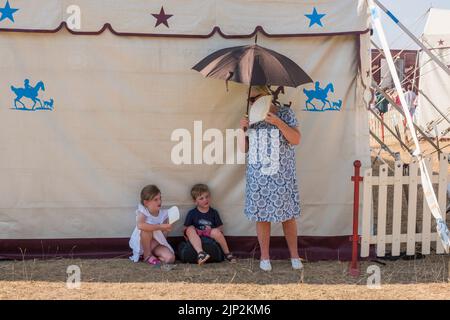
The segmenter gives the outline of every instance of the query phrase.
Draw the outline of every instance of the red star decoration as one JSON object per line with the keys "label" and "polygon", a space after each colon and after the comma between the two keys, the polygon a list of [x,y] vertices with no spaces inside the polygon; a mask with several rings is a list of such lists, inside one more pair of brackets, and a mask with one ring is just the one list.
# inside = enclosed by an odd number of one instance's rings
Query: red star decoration
{"label": "red star decoration", "polygon": [[440,46],[444,45],[444,40],[439,40],[438,42]]}
{"label": "red star decoration", "polygon": [[153,14],[151,15],[157,19],[157,20],[155,24],[155,28],[156,27],[161,24],[163,24],[167,27],[169,28],[168,19],[174,15],[170,14],[165,14],[163,7],[161,7],[159,14]]}

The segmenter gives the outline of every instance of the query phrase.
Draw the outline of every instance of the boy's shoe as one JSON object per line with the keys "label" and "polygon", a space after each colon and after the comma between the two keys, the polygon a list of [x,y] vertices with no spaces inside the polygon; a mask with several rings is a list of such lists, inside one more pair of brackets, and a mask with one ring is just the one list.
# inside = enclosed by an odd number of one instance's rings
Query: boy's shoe
{"label": "boy's shoe", "polygon": [[293,269],[296,270],[300,270],[304,268],[303,264],[302,263],[300,258],[291,258],[291,264]]}
{"label": "boy's shoe", "polygon": [[259,266],[261,270],[268,272],[272,270],[272,266],[271,265],[270,260],[260,260],[260,266]]}
{"label": "boy's shoe", "polygon": [[237,261],[236,257],[231,253],[227,253],[229,254],[225,254],[225,258],[228,262],[232,263],[236,263]]}
{"label": "boy's shoe", "polygon": [[202,251],[198,253],[197,261],[199,265],[201,265],[207,261],[210,257],[211,256],[207,253],[203,251]]}

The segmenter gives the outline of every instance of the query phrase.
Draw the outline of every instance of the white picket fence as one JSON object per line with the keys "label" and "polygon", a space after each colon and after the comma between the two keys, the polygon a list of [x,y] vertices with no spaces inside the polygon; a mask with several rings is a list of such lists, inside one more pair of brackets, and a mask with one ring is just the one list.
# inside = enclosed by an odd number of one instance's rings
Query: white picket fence
{"label": "white picket fence", "polygon": [[[376,256],[385,256],[387,251],[387,245],[391,245],[389,249],[392,256],[400,256],[402,244],[406,244],[406,255],[416,255],[416,244],[421,242],[421,254],[430,254],[432,246],[438,254],[445,252],[435,230],[435,220],[430,211],[423,196],[423,210],[419,213],[417,207],[418,187],[421,183],[418,161],[416,159],[409,164],[409,175],[403,175],[403,163],[399,161],[395,162],[394,175],[388,175],[388,164],[381,165],[378,176],[372,176],[372,169],[368,169],[364,172],[362,184],[363,207],[361,221],[361,257],[369,257],[370,245],[376,245]],[[447,201],[448,163],[448,154],[441,154],[440,157],[438,174],[431,174],[431,159],[427,157],[426,161],[428,172],[432,180],[433,186],[437,185],[437,196],[439,205],[445,220]],[[376,219],[376,229],[375,226],[375,215],[373,211],[373,186],[378,186],[378,193]],[[387,213],[388,201],[393,201],[392,212]],[[402,208],[404,195],[408,201],[407,208]],[[393,192],[388,195],[388,186],[393,186]],[[407,194],[403,195],[404,185],[408,186]],[[417,233],[417,228],[421,225],[421,231]],[[406,233],[401,231],[406,229]]]}

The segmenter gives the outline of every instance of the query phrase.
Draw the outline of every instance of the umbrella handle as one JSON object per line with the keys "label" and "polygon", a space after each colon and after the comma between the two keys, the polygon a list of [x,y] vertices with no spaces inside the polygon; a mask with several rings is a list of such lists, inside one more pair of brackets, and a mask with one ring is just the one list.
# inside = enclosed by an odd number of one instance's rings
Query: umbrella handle
{"label": "umbrella handle", "polygon": [[249,85],[248,93],[247,102],[246,112],[246,116],[248,116],[249,112],[250,95],[251,93],[251,85]]}
{"label": "umbrella handle", "polygon": [[[248,118],[249,116],[249,107],[250,99],[251,89],[251,85],[249,85],[247,100],[246,114],[244,116]],[[245,133],[248,130],[244,130]]]}

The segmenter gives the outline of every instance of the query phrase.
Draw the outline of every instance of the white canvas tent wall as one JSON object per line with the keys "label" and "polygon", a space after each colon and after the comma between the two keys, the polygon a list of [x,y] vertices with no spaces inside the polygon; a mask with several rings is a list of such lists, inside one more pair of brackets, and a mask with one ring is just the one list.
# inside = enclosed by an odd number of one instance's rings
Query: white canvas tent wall
{"label": "white canvas tent wall", "polygon": [[[420,80],[419,87],[437,108],[450,120],[450,76],[433,61],[428,56],[425,52],[421,52],[419,61],[420,65]],[[423,40],[428,48],[433,49],[433,53],[447,65],[450,66],[450,10],[438,9],[432,8],[429,13],[425,27],[423,36]],[[419,95],[419,99],[417,111],[417,123],[426,129],[429,123],[439,121],[442,117],[429,101],[423,95]],[[449,128],[450,124],[447,120],[442,120],[437,126],[440,138],[442,137],[441,132]],[[435,131],[431,130],[430,134],[435,137]],[[448,132],[445,137],[449,139],[450,135]]]}
{"label": "white canvas tent wall", "polygon": [[[36,2],[15,0],[10,2],[11,7],[20,9],[14,15],[14,23],[7,19],[0,22],[0,87],[2,91],[0,98],[0,176],[0,256],[13,256],[26,246],[31,254],[33,247],[63,251],[63,245],[78,254],[86,240],[94,251],[106,250],[108,241],[118,240],[120,250],[127,250],[127,240],[133,228],[140,189],[146,184],[155,183],[162,189],[164,206],[179,205],[183,216],[192,205],[188,190],[196,182],[208,183],[213,193],[213,204],[221,214],[235,251],[239,251],[249,243],[256,243],[254,226],[243,214],[245,165],[208,164],[176,165],[171,160],[171,151],[178,142],[170,139],[175,129],[186,128],[194,135],[194,121],[202,121],[203,131],[211,128],[236,129],[245,109],[246,89],[244,85],[230,83],[228,93],[223,81],[205,79],[190,69],[196,62],[217,49],[253,43],[255,27],[259,29],[258,43],[288,56],[324,87],[331,82],[335,91],[328,96],[334,101],[343,100],[340,111],[306,112],[303,88],[312,89],[314,84],[287,90],[281,101],[290,102],[299,119],[302,142],[296,151],[302,210],[298,233],[314,247],[325,245],[335,249],[351,235],[353,192],[351,180],[354,159],[362,160],[363,168],[370,165],[367,120],[367,102],[362,99],[368,88],[370,62],[367,6],[363,0],[313,1],[173,0],[161,2],[137,0],[133,1],[43,0]],[[23,87],[26,78],[33,87],[40,80],[46,85],[40,96],[45,101],[54,100],[54,110],[23,111],[14,108],[15,96],[10,86]],[[81,8],[81,30],[68,30],[63,22],[68,16],[66,8],[74,4]],[[167,20],[169,26],[157,25],[152,13],[159,14],[162,4],[166,13],[174,15]],[[315,9],[325,17],[311,26],[308,16]],[[282,236],[281,225],[275,225],[271,235]],[[172,233],[181,236],[181,222]]]}

